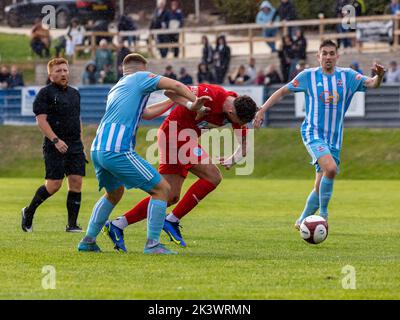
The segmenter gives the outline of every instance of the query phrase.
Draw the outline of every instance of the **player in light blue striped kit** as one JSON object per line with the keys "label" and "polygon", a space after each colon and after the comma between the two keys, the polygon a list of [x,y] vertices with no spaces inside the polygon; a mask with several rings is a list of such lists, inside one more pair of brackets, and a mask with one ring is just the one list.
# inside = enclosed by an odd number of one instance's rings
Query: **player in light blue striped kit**
{"label": "player in light blue striped kit", "polygon": [[295,223],[297,230],[305,218],[313,214],[319,209],[322,217],[328,219],[328,206],[333,190],[333,182],[338,171],[343,138],[343,126],[344,116],[350,105],[353,95],[358,91],[364,91],[368,88],[375,88],[380,87],[385,71],[381,65],[374,64],[374,69],[376,76],[372,78],[364,76],[349,68],[336,67],[336,63],[339,57],[336,44],[330,40],[326,40],[321,43],[317,56],[321,67],[307,69],[302,72],[292,81],[275,92],[264,104],[255,117],[254,126],[259,128],[264,120],[265,112],[287,94],[294,92],[305,92],[305,118],[301,126],[301,135],[304,144],[312,158],[312,163],[316,168],[316,178],[314,187],[307,200],[304,210]]}
{"label": "player in light blue striped kit", "polygon": [[[147,240],[144,253],[165,254],[176,254],[160,244],[159,239],[164,222],[169,190],[169,185],[154,168],[134,151],[136,134],[140,118],[151,119],[166,111],[165,105],[157,104],[149,108],[145,108],[148,99],[151,92],[162,89],[171,91],[189,100],[187,107],[194,111],[199,111],[203,103],[208,97],[199,99],[184,85],[174,80],[156,75],[146,71],[147,60],[139,54],[130,54],[124,59],[123,66],[124,77],[109,91],[107,100],[106,111],[99,125],[91,150],[91,156],[95,169],[100,191],[104,186],[106,191],[105,195],[101,197],[94,207],[85,236],[78,245],[78,251],[101,251],[96,242],[96,238],[116,204],[121,200],[125,188],[138,188],[144,190],[152,196],[149,206],[148,213]],[[112,230],[114,236],[118,239],[124,236],[119,230]],[[118,247],[117,249],[125,250],[127,249]]]}

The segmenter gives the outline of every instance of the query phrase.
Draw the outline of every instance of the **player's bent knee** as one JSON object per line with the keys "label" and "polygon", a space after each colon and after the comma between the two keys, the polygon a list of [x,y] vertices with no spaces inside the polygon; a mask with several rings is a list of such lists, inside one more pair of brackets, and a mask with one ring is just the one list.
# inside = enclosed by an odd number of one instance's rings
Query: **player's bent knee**
{"label": "player's bent knee", "polygon": [[175,195],[176,196],[172,196],[172,198],[170,195],[168,202],[168,206],[174,205],[175,204],[179,202],[180,197]]}
{"label": "player's bent knee", "polygon": [[149,192],[154,198],[166,201],[168,201],[171,192],[171,188],[168,182],[164,179],[162,179],[154,188],[154,189]]}
{"label": "player's bent knee", "polygon": [[325,175],[329,178],[332,179],[336,176],[337,172],[337,166],[332,166],[328,167],[325,171]]}
{"label": "player's bent knee", "polygon": [[117,189],[110,192],[106,192],[106,198],[114,205],[116,205],[121,199],[124,193],[124,187],[122,186]]}

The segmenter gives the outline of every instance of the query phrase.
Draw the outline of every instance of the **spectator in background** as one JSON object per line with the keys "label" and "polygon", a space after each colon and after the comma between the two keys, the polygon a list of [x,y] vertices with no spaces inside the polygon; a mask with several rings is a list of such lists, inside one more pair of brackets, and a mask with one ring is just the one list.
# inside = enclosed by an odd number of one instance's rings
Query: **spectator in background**
{"label": "spectator in background", "polygon": [[[279,16],[281,21],[292,21],[297,19],[297,15],[295,7],[290,0],[281,0],[280,6],[279,6],[274,15],[272,21],[273,19],[274,22],[278,15]],[[288,30],[288,34],[293,37],[293,27],[289,27]]]}
{"label": "spectator in background", "polygon": [[249,79],[245,82],[245,85],[252,85],[256,84],[257,73],[256,66],[256,62],[255,58],[251,57],[249,59],[249,64],[246,70],[246,75],[247,75]]}
{"label": "spectator in background", "polygon": [[385,11],[384,13],[388,15],[393,15],[400,14],[400,5],[398,0],[392,0],[389,2],[391,3],[386,6]]}
{"label": "spectator in background", "polygon": [[39,17],[35,21],[34,25],[31,30],[31,41],[30,45],[34,53],[38,55],[39,57],[43,57],[43,51],[45,52],[45,56],[48,57],[50,56],[50,34],[48,29],[43,28],[42,21]]}
{"label": "spectator in background", "polygon": [[18,72],[18,69],[16,65],[12,65],[11,68],[11,73],[9,78],[8,87],[11,88],[22,86],[24,86],[23,76],[22,73]]}
{"label": "spectator in background", "polygon": [[104,69],[100,71],[99,82],[99,83],[106,84],[115,84],[117,81],[117,79],[114,71],[111,65],[106,64],[105,66],[104,64]]}
{"label": "spectator in background", "polygon": [[[108,32],[109,26],[109,22],[106,20],[98,20],[94,22],[91,28],[93,29],[90,31],[99,32]],[[112,43],[113,36],[104,37],[106,36],[96,36],[96,45],[99,45],[102,39],[105,39],[107,42]]]}
{"label": "spectator in background", "polygon": [[350,68],[357,72],[361,74],[363,74],[362,68],[361,70],[358,62],[359,61],[354,61],[350,64]]}
{"label": "spectator in background", "polygon": [[244,85],[246,81],[250,80],[249,79],[249,77],[246,73],[246,69],[244,65],[240,65],[232,74],[228,76],[229,83],[232,85]]}
{"label": "spectator in background", "polygon": [[10,79],[10,73],[7,67],[6,66],[2,66],[0,70],[0,89],[4,89],[8,88]]}
{"label": "spectator in background", "polygon": [[202,83],[211,84],[215,82],[215,80],[213,74],[209,69],[207,64],[202,62],[198,65],[198,69],[197,78],[199,84]]}
{"label": "spectator in background", "polygon": [[64,49],[66,56],[73,56],[75,50],[75,46],[83,44],[84,39],[84,35],[86,31],[83,25],[82,26],[77,18],[73,18],[68,28],[66,36],[61,36],[58,40],[58,44],[59,45],[55,46],[56,52],[56,57],[60,57],[60,52]]}
{"label": "spectator in background", "polygon": [[[154,13],[153,18],[150,25],[150,29],[167,29],[169,24],[168,17],[169,17],[169,13],[167,9],[166,8],[166,0],[157,0],[157,7]],[[157,35],[157,43],[160,44],[164,44],[169,42],[169,35],[168,35],[160,34],[162,35]],[[166,57],[168,52],[168,48],[159,48],[159,51],[162,58]]]}
{"label": "spectator in background", "polygon": [[96,64],[94,61],[90,61],[86,64],[85,69],[85,70],[82,75],[82,84],[85,85],[93,85],[98,83],[98,76],[99,74],[97,73]]}
{"label": "spectator in background", "polygon": [[213,49],[209,41],[207,36],[203,35],[201,41],[203,45],[201,62],[209,66],[211,66],[213,63]]}
{"label": "spectator in background", "polygon": [[[269,1],[263,1],[260,6],[260,10],[258,13],[256,17],[256,23],[259,24],[272,24],[274,20],[273,21],[274,16],[279,21],[279,17],[275,15],[276,11],[276,9],[271,5]],[[263,28],[263,36],[267,38],[271,37],[275,37],[278,31],[278,28],[274,28],[272,27],[270,28]],[[267,43],[269,47],[270,47],[272,52],[276,52],[276,50],[275,41],[271,41],[267,42]]]}
{"label": "spectator in background", "polygon": [[107,65],[111,66],[112,64],[112,53],[109,47],[108,43],[106,39],[102,39],[100,42],[99,47],[96,51],[95,58],[95,60],[97,72],[100,72],[105,69],[105,65]]}
{"label": "spectator in background", "polygon": [[280,61],[281,67],[281,71],[283,78],[283,82],[287,83],[290,75],[290,73],[291,63],[295,56],[295,52],[294,52],[292,40],[290,36],[288,35],[287,35],[282,38],[282,48],[278,53],[278,54]]}
{"label": "spectator in background", "polygon": [[118,47],[116,63],[117,63],[117,74],[118,80],[123,77],[122,64],[124,59],[127,55],[131,53],[130,49],[126,46],[126,40],[124,41],[123,39],[125,38],[120,38],[118,42]]}
{"label": "spectator in background", "polygon": [[[184,16],[180,8],[179,7],[179,1],[175,0],[172,0],[170,5],[171,9],[168,13],[168,29],[174,30],[175,29],[183,28],[184,22]],[[175,34],[170,34],[169,37],[171,43],[175,43],[178,44],[179,42],[179,33]],[[174,56],[176,59],[179,55],[179,47],[171,48],[174,54]]]}
{"label": "spectator in background", "polygon": [[187,73],[186,69],[182,67],[179,72],[180,76],[178,79],[178,81],[186,85],[193,85],[193,80],[192,76],[191,76]]}
{"label": "spectator in background", "polygon": [[303,60],[299,60],[295,68],[291,74],[290,73],[289,81],[293,80],[298,74],[306,69],[306,62]]}
{"label": "spectator in background", "polygon": [[[133,31],[137,30],[135,23],[132,18],[128,15],[123,14],[119,17],[117,28],[118,28],[118,32],[125,31]],[[122,42],[127,41],[129,46],[136,43],[136,37],[134,36],[123,36],[122,38]]]}
{"label": "spectator in background", "polygon": [[267,86],[275,84],[283,83],[284,82],[278,70],[278,68],[276,64],[272,64],[268,66],[265,72],[265,74],[264,85]]}
{"label": "spectator in background", "polygon": [[214,53],[214,67],[216,80],[217,84],[222,84],[224,81],[227,72],[229,68],[231,56],[231,50],[229,46],[227,44],[226,39],[224,35],[222,35],[217,38],[217,42],[216,47]]}
{"label": "spectator in background", "polygon": [[295,58],[298,60],[306,60],[307,58],[307,41],[304,35],[304,33],[302,29],[298,28],[295,32],[293,43],[293,47],[295,52]]}
{"label": "spectator in background", "polygon": [[[349,4],[349,0],[337,0],[336,3],[335,11],[337,19],[338,18],[343,18],[344,16],[342,11],[343,7]],[[337,40],[339,49],[342,45],[345,49],[352,46],[352,41],[348,38],[344,38],[340,39],[340,38]],[[337,33],[344,33],[352,31],[349,29],[345,29],[342,24],[343,23],[340,23],[336,25],[336,29]]]}
{"label": "spectator in background", "polygon": [[386,76],[386,83],[389,84],[395,84],[400,83],[400,69],[398,66],[396,61],[392,61],[389,63],[389,67]]}
{"label": "spectator in background", "polygon": [[170,65],[168,65],[165,69],[165,71],[163,75],[165,77],[175,80],[177,80],[177,76],[174,72],[173,67]]}

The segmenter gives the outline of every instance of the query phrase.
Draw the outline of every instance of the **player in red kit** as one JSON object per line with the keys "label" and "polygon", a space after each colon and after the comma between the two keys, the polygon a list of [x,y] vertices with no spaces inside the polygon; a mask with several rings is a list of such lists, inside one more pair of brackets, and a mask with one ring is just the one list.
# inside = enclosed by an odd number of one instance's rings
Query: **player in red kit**
{"label": "player in red kit", "polygon": [[[179,229],[179,222],[189,212],[204,198],[218,186],[222,179],[221,172],[198,142],[198,139],[205,129],[218,128],[230,123],[235,132],[239,146],[229,158],[220,160],[220,164],[228,169],[241,160],[246,156],[246,138],[248,129],[246,124],[252,121],[257,111],[256,103],[248,96],[238,96],[234,91],[227,91],[218,85],[202,84],[189,87],[197,97],[207,96],[211,98],[204,103],[203,113],[196,112],[190,110],[191,104],[186,98],[180,97],[170,92],[164,92],[168,97],[179,103],[164,121],[158,131],[157,140],[160,158],[160,165],[158,170],[170,185],[171,189],[167,206],[178,204],[166,218],[163,230],[167,233],[171,240],[182,247],[186,246]],[[104,229],[113,241],[116,249],[125,248],[123,237],[123,229],[127,226],[142,220],[146,218],[150,197],[147,197],[124,215],[106,224]],[[181,189],[189,171],[199,178],[188,190],[179,202]],[[163,104],[172,104],[172,100],[166,100]]]}

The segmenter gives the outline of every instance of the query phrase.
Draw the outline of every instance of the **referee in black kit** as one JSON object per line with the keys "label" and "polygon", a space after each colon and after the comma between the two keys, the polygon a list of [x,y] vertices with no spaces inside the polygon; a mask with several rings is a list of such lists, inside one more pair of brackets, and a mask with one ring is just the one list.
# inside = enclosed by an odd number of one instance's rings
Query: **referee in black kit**
{"label": "referee in black kit", "polygon": [[81,198],[82,178],[85,174],[85,165],[86,159],[83,148],[82,137],[82,128],[80,116],[80,95],[78,91],[68,85],[69,79],[69,68],[67,60],[60,58],[55,58],[48,62],[47,69],[51,83],[40,90],[33,104],[33,111],[36,116],[37,123],[44,136],[43,151],[46,175],[45,184],[39,187],[29,205],[21,210],[22,218],[21,228],[24,232],[33,232],[32,223],[35,212],[39,205],[61,188],[64,176],[68,178],[68,194],[66,203],[68,214],[68,224],[66,228],[66,232],[82,232],[82,228],[78,226],[77,221],[80,208]]}

